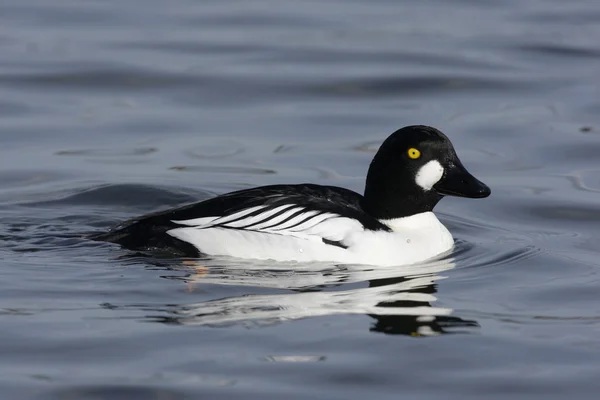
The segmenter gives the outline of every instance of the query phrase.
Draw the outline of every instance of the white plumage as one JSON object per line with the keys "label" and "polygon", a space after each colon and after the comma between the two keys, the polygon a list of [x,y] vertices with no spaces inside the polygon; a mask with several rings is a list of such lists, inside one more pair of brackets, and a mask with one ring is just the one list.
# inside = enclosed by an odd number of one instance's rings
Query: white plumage
{"label": "white plumage", "polygon": [[436,160],[431,160],[420,168],[416,175],[415,180],[416,183],[425,190],[428,191],[432,189],[435,184],[439,182],[442,177],[444,173],[444,169],[440,163]]}
{"label": "white plumage", "polygon": [[[391,231],[374,231],[366,230],[361,223],[354,219],[331,213],[321,213],[314,211],[299,212],[303,207],[286,205],[270,209],[266,207],[254,207],[221,217],[208,217],[174,222],[183,226],[167,231],[169,235],[193,245],[205,254],[283,261],[330,261],[344,263],[383,265],[409,264],[425,260],[451,249],[453,245],[453,237],[431,211],[403,218],[380,221],[391,229]],[[262,208],[264,212],[256,214]]]}

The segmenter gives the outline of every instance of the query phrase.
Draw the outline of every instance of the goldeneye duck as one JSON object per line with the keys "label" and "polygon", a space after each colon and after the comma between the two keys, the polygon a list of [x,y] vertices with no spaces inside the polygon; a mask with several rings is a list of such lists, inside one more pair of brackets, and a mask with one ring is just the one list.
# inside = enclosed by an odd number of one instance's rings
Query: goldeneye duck
{"label": "goldeneye duck", "polygon": [[396,131],[385,140],[372,160],[367,175],[364,195],[339,187],[312,184],[272,185],[237,191],[219,196],[197,203],[128,220],[105,233],[94,235],[92,239],[116,243],[133,250],[158,250],[189,257],[208,256],[231,256],[241,258],[307,262],[314,261],[378,265],[400,265],[420,262],[450,250],[454,245],[453,237],[432,211],[436,204],[446,195],[473,198],[484,198],[490,195],[490,189],[467,171],[460,161],[449,139],[437,129],[426,126],[407,126]]}

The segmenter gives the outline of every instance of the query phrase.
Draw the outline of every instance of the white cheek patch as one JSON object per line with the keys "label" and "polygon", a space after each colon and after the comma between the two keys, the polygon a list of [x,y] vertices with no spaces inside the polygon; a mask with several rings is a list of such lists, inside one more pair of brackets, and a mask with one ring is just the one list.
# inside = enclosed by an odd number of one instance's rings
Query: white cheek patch
{"label": "white cheek patch", "polygon": [[440,163],[436,160],[432,160],[427,163],[420,168],[416,175],[416,183],[426,191],[430,190],[442,177],[444,173],[444,169]]}

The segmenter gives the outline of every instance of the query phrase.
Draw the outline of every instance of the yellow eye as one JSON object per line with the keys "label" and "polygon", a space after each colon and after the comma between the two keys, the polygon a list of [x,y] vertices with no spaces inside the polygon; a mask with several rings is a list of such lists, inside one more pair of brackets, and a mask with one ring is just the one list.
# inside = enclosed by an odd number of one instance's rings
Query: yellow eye
{"label": "yellow eye", "polygon": [[421,156],[421,152],[417,149],[415,148],[411,148],[408,150],[408,154],[409,158],[413,159],[417,159]]}

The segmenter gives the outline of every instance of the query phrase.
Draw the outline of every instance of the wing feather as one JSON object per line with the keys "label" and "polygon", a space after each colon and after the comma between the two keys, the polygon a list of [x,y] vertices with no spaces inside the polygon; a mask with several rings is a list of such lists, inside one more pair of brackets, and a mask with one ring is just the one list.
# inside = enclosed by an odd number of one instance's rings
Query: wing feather
{"label": "wing feather", "polygon": [[334,214],[328,213],[319,213],[310,216],[300,223],[285,229],[292,231],[298,232],[305,231],[326,220],[333,217],[337,217],[339,216]]}
{"label": "wing feather", "polygon": [[171,222],[181,225],[196,226],[205,225],[212,222],[216,224],[224,223],[236,220],[242,218],[247,215],[262,209],[267,206],[262,205],[260,206],[251,207],[235,213],[223,216],[207,217],[196,218],[187,220],[172,220]]}
{"label": "wing feather", "polygon": [[229,222],[223,225],[225,226],[246,229],[250,229],[254,230],[258,229],[259,225],[270,222],[276,219],[283,213],[289,209],[294,207],[294,205],[283,205],[281,206],[266,210],[249,218],[245,218],[238,220],[234,222]]}
{"label": "wing feather", "polygon": [[222,216],[217,220],[215,220],[215,224],[223,225],[224,224],[232,224],[241,221],[247,221],[254,216],[261,215],[268,206],[264,205],[260,205],[241,210],[229,215],[226,214]]}
{"label": "wing feather", "polygon": [[281,225],[291,217],[295,214],[305,212],[304,208],[299,208],[293,205],[279,212],[271,218],[265,220],[260,223],[253,226],[250,228],[257,230],[268,230]]}
{"label": "wing feather", "polygon": [[[304,246],[302,239],[308,240],[317,247],[331,245],[340,248],[350,247],[353,241],[348,238],[355,232],[364,230],[375,231],[390,231],[389,227],[365,212],[362,207],[363,197],[357,193],[344,188],[306,184],[293,185],[273,185],[237,191],[185,206],[152,213],[123,222],[105,233],[89,236],[94,239],[118,243],[133,250],[163,250],[192,256],[211,253],[210,249],[221,252],[230,247],[243,252],[246,247],[229,238],[239,238],[264,249],[265,254],[274,251],[297,251],[296,245],[287,248],[285,244],[293,242],[300,246]],[[297,240],[287,240],[292,236]],[[254,254],[249,249],[248,255]]]}
{"label": "wing feather", "polygon": [[289,226],[295,224],[299,221],[304,219],[303,215],[308,211],[303,207],[295,207],[290,210],[290,214],[287,217],[276,223],[269,224],[261,228],[266,230],[271,229],[277,230],[278,229],[284,229]]}
{"label": "wing feather", "polygon": [[334,213],[310,210],[305,207],[294,204],[285,204],[274,207],[270,206],[256,206],[237,211],[233,213],[219,217],[200,218],[188,220],[175,220],[171,222],[195,229],[208,229],[213,228],[232,229],[251,232],[289,236],[309,240],[319,240],[327,244],[338,246],[352,232],[364,230],[363,226],[357,221]]}

